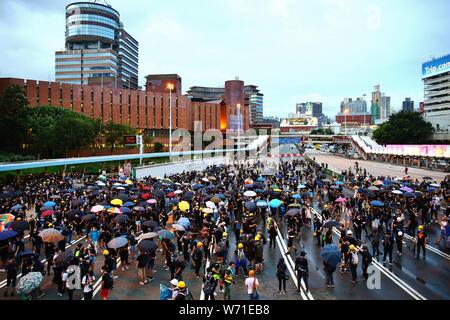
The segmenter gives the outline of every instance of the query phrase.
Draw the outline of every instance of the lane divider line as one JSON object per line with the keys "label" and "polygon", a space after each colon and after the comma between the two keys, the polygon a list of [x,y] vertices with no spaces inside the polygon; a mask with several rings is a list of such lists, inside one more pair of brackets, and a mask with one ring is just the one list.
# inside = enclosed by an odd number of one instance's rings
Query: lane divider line
{"label": "lane divider line", "polygon": [[[414,289],[407,284],[396,275],[384,266],[379,263],[378,261],[374,260],[373,259],[373,264],[384,274],[407,293],[416,300],[427,300],[426,298]],[[312,210],[318,217],[322,222],[322,215],[319,213],[313,208],[312,207]],[[340,236],[341,234],[339,230],[337,228],[333,227],[333,231],[336,235]],[[357,248],[359,252],[361,249],[359,246]]]}
{"label": "lane divider line", "polygon": [[[87,237],[85,236],[82,237],[76,240],[71,242],[71,243],[66,245],[65,249],[66,249],[77,243],[81,240],[82,240]],[[6,286],[6,281],[7,281],[6,279],[0,282],[0,288],[2,288]],[[17,279],[22,276],[22,273],[21,273],[17,275],[16,279]],[[43,263],[47,260],[46,259],[44,259],[40,261]]]}

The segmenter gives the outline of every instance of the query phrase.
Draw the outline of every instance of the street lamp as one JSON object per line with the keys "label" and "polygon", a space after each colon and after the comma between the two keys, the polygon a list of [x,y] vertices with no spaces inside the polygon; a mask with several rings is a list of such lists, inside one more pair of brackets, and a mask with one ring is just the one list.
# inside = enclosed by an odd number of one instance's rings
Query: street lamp
{"label": "street lamp", "polygon": [[172,90],[174,90],[174,84],[170,83],[168,85],[167,83],[167,88],[169,91],[169,156],[171,156],[172,148]]}

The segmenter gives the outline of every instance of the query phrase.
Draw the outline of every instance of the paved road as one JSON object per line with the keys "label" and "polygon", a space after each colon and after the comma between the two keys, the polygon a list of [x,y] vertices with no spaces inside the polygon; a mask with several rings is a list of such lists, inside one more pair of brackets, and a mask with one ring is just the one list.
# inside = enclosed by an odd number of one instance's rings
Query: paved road
{"label": "paved road", "polygon": [[[329,169],[339,173],[352,167],[353,171],[355,162],[357,160],[361,168],[365,169],[370,173],[376,176],[404,177],[404,166],[401,166],[387,163],[371,161],[348,159],[342,157],[312,149],[306,149],[306,154],[311,158],[315,157],[317,163],[327,163]],[[416,178],[421,179],[426,176],[429,176],[438,181],[443,180],[449,173],[416,168],[410,167],[408,171],[408,175],[415,179]]]}

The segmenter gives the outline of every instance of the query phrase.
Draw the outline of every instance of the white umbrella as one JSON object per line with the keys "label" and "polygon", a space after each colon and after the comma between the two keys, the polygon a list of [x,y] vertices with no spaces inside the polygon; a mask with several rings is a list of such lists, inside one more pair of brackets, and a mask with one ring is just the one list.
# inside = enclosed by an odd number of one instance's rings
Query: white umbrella
{"label": "white umbrella", "polygon": [[112,185],[114,186],[121,186],[122,184],[117,182]]}
{"label": "white umbrella", "polygon": [[430,186],[435,187],[440,187],[440,185],[436,183],[432,183],[431,185],[430,183]]}
{"label": "white umbrella", "polygon": [[177,190],[173,192],[176,194],[180,194],[184,192],[181,190]]}
{"label": "white umbrella", "polygon": [[104,210],[104,206],[100,205],[97,205],[91,208],[91,212],[96,213]]}
{"label": "white umbrella", "polygon": [[213,202],[209,201],[208,201],[205,203],[206,207],[207,207],[211,209],[215,209],[216,207],[216,206]]}
{"label": "white umbrella", "polygon": [[245,192],[244,191],[244,196],[251,197],[252,197],[256,196],[256,192],[252,191],[253,190],[249,190]]}
{"label": "white umbrella", "polygon": [[206,178],[202,178],[201,180],[205,182],[209,182],[210,181]]}
{"label": "white umbrella", "polygon": [[152,239],[159,236],[158,235],[158,234],[154,232],[149,232],[147,233],[141,234],[138,238],[139,240]]}
{"label": "white umbrella", "polygon": [[399,190],[395,190],[391,192],[395,194],[403,195],[403,192]]}
{"label": "white umbrella", "polygon": [[98,186],[102,186],[102,187],[107,185],[105,183],[101,181],[98,181],[96,182]]}
{"label": "white umbrella", "polygon": [[182,225],[178,224],[172,224],[171,227],[178,231],[185,231],[185,229]]}
{"label": "white umbrella", "polygon": [[213,209],[209,208],[205,208],[201,211],[204,213],[208,213],[209,214],[213,213]]}

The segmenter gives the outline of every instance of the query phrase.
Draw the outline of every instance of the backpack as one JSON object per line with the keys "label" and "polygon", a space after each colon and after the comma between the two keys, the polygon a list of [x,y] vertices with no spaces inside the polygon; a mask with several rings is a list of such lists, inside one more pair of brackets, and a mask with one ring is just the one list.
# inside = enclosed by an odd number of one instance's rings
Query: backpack
{"label": "backpack", "polygon": [[370,264],[372,261],[372,255],[367,251],[365,251],[364,254],[368,264]]}
{"label": "backpack", "polygon": [[391,244],[391,240],[390,236],[388,236],[386,235],[383,240],[383,246],[386,247],[390,247],[392,243]]}
{"label": "backpack", "polygon": [[359,258],[357,253],[352,253],[352,259],[351,261],[353,265],[357,265],[359,261]]}
{"label": "backpack", "polygon": [[106,275],[105,279],[104,280],[104,284],[103,288],[106,289],[112,289],[113,287],[113,283],[114,283],[113,279],[109,273],[104,274]]}

